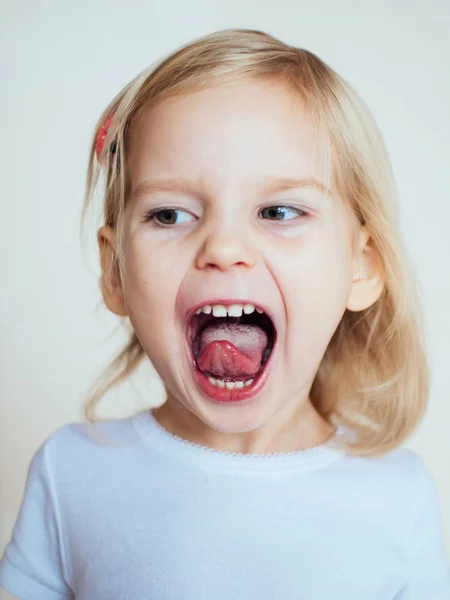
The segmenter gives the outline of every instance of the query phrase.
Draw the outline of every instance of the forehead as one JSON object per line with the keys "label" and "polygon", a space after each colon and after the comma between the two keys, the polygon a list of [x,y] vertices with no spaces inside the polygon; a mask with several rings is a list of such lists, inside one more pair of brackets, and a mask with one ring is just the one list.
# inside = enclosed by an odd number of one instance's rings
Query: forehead
{"label": "forehead", "polygon": [[208,186],[252,185],[255,181],[267,177],[315,177],[323,181],[326,176],[321,170],[320,149],[315,134],[314,122],[299,95],[287,90],[286,86],[262,81],[248,81],[239,83],[220,85],[179,97],[166,99],[139,118],[130,127],[128,164],[133,188],[143,179],[155,176],[176,176],[201,180]]}

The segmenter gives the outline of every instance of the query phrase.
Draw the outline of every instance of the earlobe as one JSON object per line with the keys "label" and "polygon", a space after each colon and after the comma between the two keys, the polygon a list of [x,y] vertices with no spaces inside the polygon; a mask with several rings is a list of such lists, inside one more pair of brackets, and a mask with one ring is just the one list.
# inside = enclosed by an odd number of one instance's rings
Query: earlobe
{"label": "earlobe", "polygon": [[384,287],[384,279],[383,272],[380,261],[367,230],[362,226],[359,235],[359,249],[355,257],[355,266],[354,270],[351,290],[347,305],[348,310],[356,312],[361,311],[368,308],[374,304],[382,294]]}
{"label": "earlobe", "polygon": [[108,309],[115,314],[121,316],[127,316],[122,287],[117,261],[115,245],[116,239],[115,232],[110,226],[104,226],[99,229],[97,236],[99,246],[101,267],[102,272],[101,281],[101,289],[104,301]]}

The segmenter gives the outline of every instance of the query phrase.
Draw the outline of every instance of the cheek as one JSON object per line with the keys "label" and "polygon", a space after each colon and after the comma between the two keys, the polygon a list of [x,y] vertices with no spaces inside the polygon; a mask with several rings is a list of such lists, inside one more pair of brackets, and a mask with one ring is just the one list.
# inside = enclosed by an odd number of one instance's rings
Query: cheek
{"label": "cheek", "polygon": [[[171,311],[173,315],[175,301],[182,277],[183,267],[178,256],[178,259],[169,252],[163,252],[160,248],[156,248],[149,237],[136,235],[128,241],[125,250],[125,297],[131,320],[136,322],[137,326],[149,327],[153,323],[162,323],[161,319],[166,320]],[[145,317],[145,323],[139,322]]]}
{"label": "cheek", "polygon": [[352,274],[352,260],[351,245],[347,235],[333,231],[322,230],[316,234],[297,239],[290,244],[279,257],[280,269],[287,281],[291,281],[296,294],[316,297],[322,293],[331,292],[333,296],[349,292]]}
{"label": "cheek", "polygon": [[178,334],[174,317],[177,294],[183,277],[183,265],[178,255],[178,259],[168,251],[163,252],[156,250],[150,240],[136,235],[127,243],[125,251],[125,300],[130,321],[137,336],[149,359],[161,377],[166,380],[170,379],[168,366],[174,358],[173,353],[177,346],[176,341]]}
{"label": "cheek", "polygon": [[303,240],[298,244],[295,253],[290,253],[283,272],[284,281],[279,283],[285,291],[289,323],[288,330],[292,332],[294,344],[301,340],[302,347],[319,355],[325,348],[343,316],[351,289],[352,269],[352,258],[350,246],[344,237],[339,241],[336,237],[320,237]]}

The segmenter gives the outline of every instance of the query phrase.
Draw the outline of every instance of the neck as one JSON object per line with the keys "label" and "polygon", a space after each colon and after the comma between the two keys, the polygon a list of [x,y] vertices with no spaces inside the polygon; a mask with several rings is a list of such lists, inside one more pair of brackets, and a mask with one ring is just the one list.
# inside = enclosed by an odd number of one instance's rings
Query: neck
{"label": "neck", "polygon": [[152,411],[155,418],[167,431],[189,441],[223,451],[234,452],[246,454],[253,453],[259,454],[298,451],[305,450],[325,443],[334,435],[334,427],[319,414],[311,403],[309,396],[301,402],[297,402],[294,406],[288,405],[265,424],[253,430],[239,433],[229,433],[218,431],[212,428],[182,404],[168,392],[167,400],[164,404]]}

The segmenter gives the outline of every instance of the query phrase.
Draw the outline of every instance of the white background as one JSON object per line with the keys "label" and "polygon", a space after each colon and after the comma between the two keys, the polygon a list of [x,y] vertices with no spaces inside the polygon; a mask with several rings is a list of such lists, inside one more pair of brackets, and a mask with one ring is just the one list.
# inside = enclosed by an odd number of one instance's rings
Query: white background
{"label": "white background", "polygon": [[[189,2],[129,0],[121,2],[94,0],[40,2],[12,0],[0,2],[1,87],[0,224],[0,383],[1,405],[0,442],[1,512],[0,551],[5,547],[18,512],[28,465],[37,447],[61,424],[81,419],[81,407],[87,389],[125,339],[116,319],[99,304],[98,267],[93,222],[87,252],[83,253],[79,236],[79,219],[83,196],[89,143],[96,120],[113,96],[141,70],[187,41],[217,29],[240,27],[264,30],[285,41],[312,50],[351,82],[372,109],[387,143],[400,191],[404,233],[423,287],[428,326],[433,382],[428,416],[407,445],[422,454],[438,484],[447,543],[450,550],[450,410],[448,341],[450,337],[450,168],[450,4],[448,0],[309,1],[193,0]],[[136,385],[127,385],[101,402],[102,416],[122,416],[162,401],[162,387],[148,365],[140,371]]]}

